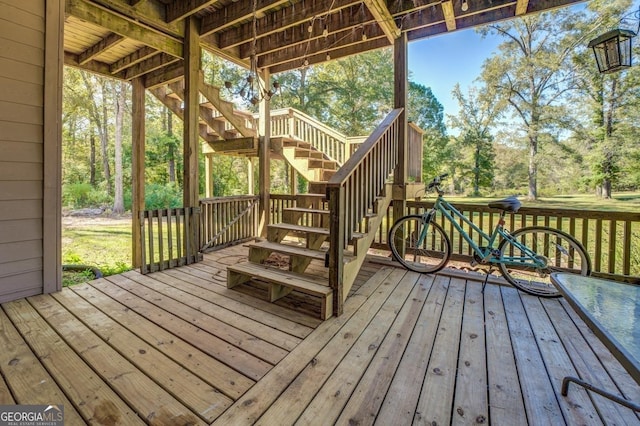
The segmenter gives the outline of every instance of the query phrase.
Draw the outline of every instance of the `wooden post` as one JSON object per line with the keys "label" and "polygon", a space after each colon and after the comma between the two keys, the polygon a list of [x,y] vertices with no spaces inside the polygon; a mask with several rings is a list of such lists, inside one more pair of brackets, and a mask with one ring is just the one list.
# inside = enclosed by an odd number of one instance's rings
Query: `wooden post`
{"label": "wooden post", "polygon": [[145,90],[144,83],[142,78],[137,78],[132,81],[132,240],[132,245],[133,249],[132,256],[132,263],[134,268],[138,268],[142,267],[142,250],[140,213],[145,210],[145,127]]}
{"label": "wooden post", "polygon": [[208,199],[214,197],[214,189],[213,168],[214,170],[213,163],[213,153],[206,153],[205,156],[205,195]]}
{"label": "wooden post", "polygon": [[293,166],[289,166],[289,170],[290,174],[289,176],[290,184],[290,194],[292,195],[296,195],[297,193],[297,173],[294,167]]}
{"label": "wooden post", "polygon": [[251,157],[250,156],[247,160],[247,166],[248,188],[248,194],[253,195],[255,194],[254,179],[254,168],[253,161]]}
{"label": "wooden post", "polygon": [[44,294],[61,290],[62,286],[61,216],[62,136],[62,88],[64,48],[63,50],[64,1],[58,0],[45,2],[45,18],[44,85],[41,89],[43,98],[43,116],[44,124],[42,129],[43,145],[43,168],[42,249],[42,281]]}
{"label": "wooden post", "polygon": [[[183,194],[183,207],[199,208],[199,201],[198,159],[199,151],[199,94],[198,85],[201,55],[198,30],[199,23],[195,16],[185,20],[184,59],[184,77],[185,81],[184,100],[184,116],[183,159],[184,163]],[[192,261],[191,257],[196,255],[198,250],[199,238],[198,214],[192,214],[190,219],[189,228],[191,235],[184,240],[189,242],[189,247],[185,247],[186,251],[187,263]]]}
{"label": "wooden post", "polygon": [[[408,87],[407,39],[406,31],[404,32],[394,41],[394,108],[403,108],[398,121],[398,164],[394,171],[394,186],[402,188],[399,193],[404,194],[404,188],[407,182],[407,119],[406,111]],[[406,211],[406,200],[404,196],[399,199],[394,199],[393,204],[393,217],[394,221],[403,216]]]}
{"label": "wooden post", "polygon": [[[270,210],[270,201],[269,197],[270,185],[270,135],[271,131],[270,114],[270,102],[268,98],[264,98],[259,105],[259,111],[258,132],[260,137],[259,154],[259,223],[258,230],[261,237],[266,237],[267,225],[269,224]],[[263,76],[265,87],[270,87],[270,75],[268,70],[264,70]]]}

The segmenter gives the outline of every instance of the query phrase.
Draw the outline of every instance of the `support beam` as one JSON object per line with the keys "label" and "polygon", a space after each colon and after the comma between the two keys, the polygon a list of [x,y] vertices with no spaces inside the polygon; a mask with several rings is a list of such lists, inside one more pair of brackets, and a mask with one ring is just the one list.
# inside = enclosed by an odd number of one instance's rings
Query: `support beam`
{"label": "support beam", "polygon": [[394,20],[386,5],[386,1],[382,0],[364,0],[365,4],[375,18],[378,24],[386,36],[389,42],[393,42],[396,38],[400,36],[401,31],[395,24]]}
{"label": "support beam", "polygon": [[132,258],[132,267],[137,268],[142,267],[141,227],[140,215],[145,209],[145,132],[145,92],[144,83],[141,78],[132,80],[132,181],[132,245],[133,249]]}
{"label": "support beam", "polygon": [[64,2],[60,0],[51,0],[44,3],[45,10],[44,57],[44,87],[40,88],[44,101],[42,108],[43,122],[41,129],[43,143],[41,147],[43,158],[43,166],[42,237],[42,292],[47,293],[59,291],[62,287],[61,211],[62,149],[62,106],[63,54]]}
{"label": "support beam", "polygon": [[517,0],[516,6],[516,10],[515,15],[518,16],[523,15],[527,13],[528,6],[529,4],[529,0]]}
{"label": "support beam", "polygon": [[[258,37],[263,37],[267,35],[282,31],[282,29],[298,25],[302,22],[309,22],[316,16],[327,15],[331,6],[331,12],[336,13],[341,10],[350,6],[361,3],[357,0],[333,0],[332,2],[320,1],[305,4],[305,7],[300,7],[300,5],[290,6],[274,13],[258,19],[257,26]],[[252,37],[251,24],[250,22],[220,33],[219,40],[219,46],[224,49],[250,41]]]}
{"label": "support beam", "polygon": [[179,1],[174,1],[166,6],[166,21],[170,23],[185,18],[198,12],[217,2],[219,0],[181,0]]}
{"label": "support beam", "polygon": [[[394,47],[394,108],[404,108],[398,120],[399,124],[398,129],[398,164],[394,172],[394,187],[399,187],[403,189],[407,182],[407,119],[406,108],[408,101],[408,56],[407,47],[408,43],[406,33],[403,33],[400,37],[395,40]],[[393,200],[393,218],[400,218],[406,214],[406,199]]]}
{"label": "support beam", "polygon": [[446,0],[441,3],[441,5],[443,12],[447,29],[447,31],[452,31],[456,30],[456,23],[455,16],[453,8],[453,2],[450,0]]}
{"label": "support beam", "polygon": [[198,83],[200,68],[200,53],[197,21],[193,17],[186,20],[185,35],[184,77],[185,81],[184,99],[183,150],[184,172],[183,187],[183,207],[197,207],[199,202],[198,165],[199,143],[199,100]]}
{"label": "support beam", "polygon": [[120,15],[81,0],[66,0],[66,13],[88,22],[108,29],[114,33],[132,39],[173,56],[182,57],[183,51],[182,45],[180,41],[144,26],[138,24]]}
{"label": "support beam", "polygon": [[78,61],[80,65],[83,65],[95,58],[110,48],[115,46],[121,42],[125,38],[119,34],[111,33],[100,41],[80,54],[78,56]]}
{"label": "support beam", "polygon": [[[184,76],[185,86],[184,91],[183,154],[183,207],[199,208],[199,155],[200,151],[199,136],[199,99],[198,82],[200,69],[201,55],[198,30],[200,22],[194,17],[185,19],[184,62]],[[188,256],[187,263],[197,260],[188,258],[198,253],[200,244],[199,237],[199,214],[190,215],[189,222],[189,236],[185,240],[185,252]]]}
{"label": "support beam", "polygon": [[126,68],[130,67],[151,57],[157,54],[159,52],[152,48],[146,46],[139,49],[135,52],[111,64],[109,68],[111,73],[116,73]]}
{"label": "support beam", "polygon": [[[268,98],[264,98],[259,105],[259,113],[258,132],[260,137],[259,154],[259,215],[258,230],[260,236],[266,237],[267,227],[269,223],[270,214],[270,201],[269,197],[270,189],[270,135],[271,131],[270,122],[270,102]],[[262,75],[264,82],[264,87],[270,87],[270,73],[266,69]]]}

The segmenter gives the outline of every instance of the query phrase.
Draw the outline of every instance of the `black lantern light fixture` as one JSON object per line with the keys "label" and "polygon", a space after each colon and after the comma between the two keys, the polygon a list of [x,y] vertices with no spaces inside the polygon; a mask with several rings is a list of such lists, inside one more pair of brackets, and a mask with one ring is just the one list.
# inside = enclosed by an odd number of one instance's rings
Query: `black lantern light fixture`
{"label": "black lantern light fixture", "polygon": [[612,73],[632,66],[632,38],[636,36],[636,33],[630,30],[622,29],[615,29],[604,34],[596,38],[589,42],[588,47],[593,49],[597,64],[600,73]]}
{"label": "black lantern light fixture", "polygon": [[640,30],[640,7],[639,9],[626,15],[620,19],[619,23],[625,23],[632,19],[638,22],[638,28],[635,32],[631,30],[618,28],[607,32],[597,37],[589,42],[588,47],[593,49],[599,72],[604,74],[619,71],[632,66],[632,39]]}

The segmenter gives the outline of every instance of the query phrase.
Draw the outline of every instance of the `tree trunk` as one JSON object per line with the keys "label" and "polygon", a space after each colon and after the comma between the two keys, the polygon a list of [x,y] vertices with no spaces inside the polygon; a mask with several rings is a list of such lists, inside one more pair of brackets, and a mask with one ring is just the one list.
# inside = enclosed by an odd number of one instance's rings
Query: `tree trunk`
{"label": "tree trunk", "polygon": [[167,129],[167,133],[171,139],[171,141],[168,147],[168,164],[169,182],[173,183],[176,182],[175,157],[175,148],[173,142],[173,116],[171,111],[167,108],[166,108]]}
{"label": "tree trunk", "polygon": [[114,137],[115,141],[115,178],[114,187],[115,185],[113,212],[117,214],[121,214],[124,213],[123,179],[122,148],[122,131],[126,97],[126,83],[121,81],[119,91],[116,100],[116,112],[115,133]]}
{"label": "tree trunk", "polygon": [[106,190],[108,195],[112,194],[111,187],[111,173],[108,154],[108,107],[106,101],[108,97],[107,83],[103,82],[102,85],[102,115],[101,128],[102,130],[100,134],[101,138],[101,147],[104,176],[106,183]]}
{"label": "tree trunk", "polygon": [[90,183],[92,187],[96,187],[96,146],[95,135],[92,133],[90,137]]}
{"label": "tree trunk", "polygon": [[474,196],[478,196],[479,194],[480,169],[480,146],[476,146],[475,156],[474,173]]}

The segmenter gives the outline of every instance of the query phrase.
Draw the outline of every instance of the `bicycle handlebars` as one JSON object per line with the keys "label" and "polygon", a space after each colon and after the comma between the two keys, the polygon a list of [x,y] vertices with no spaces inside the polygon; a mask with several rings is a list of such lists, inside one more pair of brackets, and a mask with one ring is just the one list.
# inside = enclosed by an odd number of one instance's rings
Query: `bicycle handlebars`
{"label": "bicycle handlebars", "polygon": [[429,190],[435,187],[436,189],[440,185],[441,181],[448,177],[448,173],[445,173],[441,175],[434,178],[427,186],[427,190]]}

